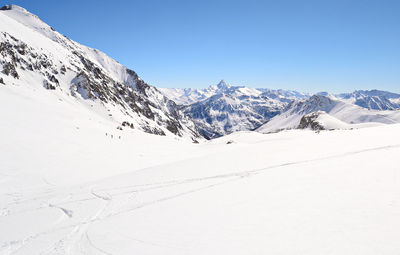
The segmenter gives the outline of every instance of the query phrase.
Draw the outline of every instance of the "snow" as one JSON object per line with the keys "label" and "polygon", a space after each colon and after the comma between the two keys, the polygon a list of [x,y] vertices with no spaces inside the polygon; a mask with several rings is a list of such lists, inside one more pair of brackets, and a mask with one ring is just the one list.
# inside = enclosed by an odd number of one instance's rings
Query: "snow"
{"label": "snow", "polygon": [[[199,145],[173,135],[161,136],[147,134],[137,129],[116,129],[116,121],[126,118],[118,107],[87,99],[86,91],[79,89],[80,97],[70,96],[70,83],[77,75],[69,69],[60,81],[60,90],[45,90],[42,84],[43,78],[39,73],[18,70],[21,76],[18,80],[2,74],[6,85],[0,84],[0,254],[164,254],[233,254],[397,254],[400,250],[400,187],[399,182],[400,124],[384,125],[397,122],[400,118],[400,111],[369,111],[343,101],[314,98],[311,102],[293,106],[289,111],[276,117],[266,124],[269,128],[294,127],[305,113],[323,110],[317,120],[326,127],[334,127],[342,130],[314,132],[310,130],[287,130],[272,134],[246,131],[238,132],[209,141],[200,140]],[[13,7],[12,11],[0,11],[0,31],[9,33],[28,43],[30,47],[49,56],[58,69],[62,62],[78,63],[68,47],[79,50],[112,77],[133,87],[134,83],[126,69],[102,53],[66,39],[21,7]],[[265,90],[261,92],[277,98],[306,96],[295,92]],[[244,107],[244,112],[251,112],[236,99],[224,95],[220,107]],[[155,89],[148,91],[155,105],[161,104],[164,99]],[[185,90],[187,94],[204,96],[215,95],[215,90],[205,91]],[[262,91],[237,87],[237,92],[250,97]],[[240,116],[232,115],[218,125],[240,121]],[[224,82],[214,89],[231,87]],[[151,105],[153,111],[162,114],[161,110]],[[0,34],[2,41],[9,38]],[[351,130],[347,127],[364,127]]]}
{"label": "snow", "polygon": [[0,254],[140,254],[292,254],[296,253],[315,254],[395,254],[400,248],[398,240],[400,225],[400,193],[398,156],[400,152],[400,125],[396,124],[358,129],[315,132],[304,130],[285,131],[273,134],[263,134],[256,132],[239,132],[210,141],[194,144],[183,140],[146,134],[137,130],[125,131],[116,130],[110,122],[83,105],[72,103],[27,87],[14,87],[2,86],[0,93],[0,116],[1,164],[0,171]]}
{"label": "snow", "polygon": [[384,124],[394,124],[400,122],[400,110],[394,111],[389,111],[369,110],[347,102],[342,100],[320,96],[312,96],[311,98],[304,100],[295,102],[284,112],[274,117],[265,124],[257,129],[257,131],[264,133],[276,132],[285,129],[292,129],[297,128],[302,117],[306,114],[318,111],[324,112],[321,118],[324,118],[327,123],[327,129],[358,128],[373,126]]}

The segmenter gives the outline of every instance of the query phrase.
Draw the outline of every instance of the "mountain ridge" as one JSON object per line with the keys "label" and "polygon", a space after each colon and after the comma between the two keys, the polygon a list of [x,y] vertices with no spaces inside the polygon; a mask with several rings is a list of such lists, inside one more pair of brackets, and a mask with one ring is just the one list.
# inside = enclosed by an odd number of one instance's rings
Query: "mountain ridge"
{"label": "mountain ridge", "polygon": [[61,91],[64,95],[76,98],[77,103],[81,102],[99,105],[105,109],[106,117],[122,130],[122,123],[130,123],[130,127],[158,135],[167,135],[167,133],[182,137],[189,137],[193,140],[200,138],[197,129],[191,120],[181,112],[175,103],[164,96],[154,87],[147,84],[133,71],[120,64],[102,52],[82,45],[73,41],[62,35],[25,9],[15,5],[9,5],[2,8],[0,12],[0,53],[2,57],[0,64],[2,66],[1,81],[6,85],[13,85],[30,86],[38,88],[44,88],[50,91]]}

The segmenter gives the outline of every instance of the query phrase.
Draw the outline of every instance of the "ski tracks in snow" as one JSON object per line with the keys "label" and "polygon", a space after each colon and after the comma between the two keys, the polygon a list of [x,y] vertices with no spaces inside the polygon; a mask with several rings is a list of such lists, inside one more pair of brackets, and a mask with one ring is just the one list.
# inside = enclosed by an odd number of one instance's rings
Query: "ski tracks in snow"
{"label": "ski tracks in snow", "polygon": [[[0,254],[12,254],[19,250],[29,243],[34,241],[41,237],[54,234],[61,230],[72,229],[68,234],[58,240],[48,247],[42,250],[42,254],[113,254],[104,250],[96,245],[90,236],[89,232],[91,225],[122,214],[130,213],[134,211],[145,207],[154,205],[194,193],[232,182],[242,180],[269,170],[330,159],[340,158],[373,151],[395,149],[400,148],[399,144],[346,152],[329,156],[283,163],[262,168],[244,171],[238,171],[217,175],[193,178],[169,180],[169,181],[112,187],[102,186],[99,182],[97,189],[89,188],[80,188],[69,193],[66,198],[61,196],[60,192],[48,192],[48,190],[37,197],[27,199],[24,201],[39,200],[40,198],[47,199],[52,195],[62,199],[52,199],[60,201],[59,203],[48,203],[48,206],[58,209],[67,217],[61,222],[76,221],[74,223],[58,226],[52,226],[46,231],[35,234],[23,239],[0,244]],[[76,204],[82,204],[90,201],[92,204],[95,200],[97,205],[97,210],[88,209],[85,217],[68,208],[74,208]],[[149,197],[144,196],[140,202],[137,197],[148,192],[153,192]],[[22,198],[18,203],[24,202]],[[3,218],[8,216],[3,213]],[[70,206],[64,207],[65,203]],[[193,184],[200,184],[194,187]]]}

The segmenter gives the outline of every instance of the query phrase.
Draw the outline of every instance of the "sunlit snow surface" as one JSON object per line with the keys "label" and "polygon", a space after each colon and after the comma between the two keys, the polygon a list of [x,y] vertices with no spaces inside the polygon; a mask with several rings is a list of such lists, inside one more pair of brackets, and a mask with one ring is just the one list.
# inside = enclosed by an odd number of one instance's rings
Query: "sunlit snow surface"
{"label": "sunlit snow surface", "polygon": [[359,129],[315,132],[302,130],[286,131],[274,134],[263,134],[255,132],[240,132],[212,141],[195,144],[170,137],[162,137],[131,130],[118,130],[109,122],[82,105],[59,100],[54,94],[23,87],[2,86],[0,90],[0,142],[0,254],[375,254],[398,254],[400,250],[400,175],[399,171],[400,139],[400,125],[396,124]]}

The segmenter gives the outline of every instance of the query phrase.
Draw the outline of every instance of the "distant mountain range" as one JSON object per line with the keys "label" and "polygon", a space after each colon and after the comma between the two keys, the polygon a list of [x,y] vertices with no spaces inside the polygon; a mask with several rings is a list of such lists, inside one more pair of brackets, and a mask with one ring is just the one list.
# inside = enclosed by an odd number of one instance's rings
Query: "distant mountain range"
{"label": "distant mountain range", "polygon": [[400,107],[400,95],[395,93],[377,90],[372,90],[368,91],[364,90],[359,90],[352,93],[345,93],[337,95],[337,97],[364,108],[378,110],[398,110]]}
{"label": "distant mountain range", "polygon": [[205,89],[159,89],[165,96],[181,104],[180,109],[186,114],[191,117],[203,136],[209,139],[225,135],[232,132],[246,130],[253,130],[265,123],[268,120],[282,112],[288,104],[294,100],[299,99],[307,98],[309,95],[294,91],[262,89],[257,89],[246,87],[231,86],[222,80],[217,85],[213,85]]}
{"label": "distant mountain range", "polygon": [[[164,88],[160,90],[164,95],[179,104],[184,113],[191,117],[196,124],[201,134],[207,138],[213,138],[225,135],[235,131],[254,130],[265,132],[273,132],[284,129],[298,128],[302,117],[318,111],[319,120],[324,116],[332,120],[331,116],[327,117],[324,113],[331,113],[343,122],[341,128],[351,128],[346,123],[351,124],[368,122],[387,123],[397,122],[397,118],[393,116],[394,112],[381,112],[387,110],[394,111],[400,109],[400,94],[376,90],[359,90],[351,93],[333,94],[322,92],[312,95],[296,91],[248,88],[243,86],[232,86],[223,81],[204,89],[170,89]],[[328,129],[334,127],[329,125],[324,127]],[[335,108],[339,104],[343,108]],[[347,115],[343,112],[347,110]]]}

